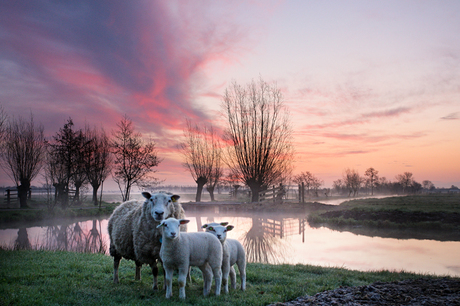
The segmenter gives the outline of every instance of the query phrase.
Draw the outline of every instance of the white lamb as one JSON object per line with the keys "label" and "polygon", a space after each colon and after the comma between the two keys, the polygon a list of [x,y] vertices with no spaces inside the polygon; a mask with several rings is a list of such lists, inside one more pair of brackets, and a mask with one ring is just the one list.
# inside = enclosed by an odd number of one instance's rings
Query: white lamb
{"label": "white lamb", "polygon": [[233,230],[234,226],[226,224],[229,222],[223,222],[221,223],[212,223],[203,225],[202,228],[205,228],[207,232],[214,234],[218,238],[222,245],[223,249],[222,276],[222,281],[224,288],[224,292],[228,294],[228,276],[230,275],[232,289],[236,289],[236,273],[233,266],[236,262],[239,270],[241,282],[241,290],[246,290],[246,257],[244,249],[240,242],[234,239],[227,239],[227,231]]}
{"label": "white lamb", "polygon": [[179,294],[179,298],[185,299],[185,291],[186,277],[190,266],[195,266],[199,267],[203,274],[204,282],[204,287],[203,292],[204,296],[208,295],[211,287],[212,277],[212,273],[214,274],[216,289],[215,294],[220,295],[222,276],[221,266],[222,262],[222,247],[220,242],[214,235],[205,232],[191,233],[180,232],[180,226],[188,223],[189,220],[170,218],[162,221],[157,227],[162,229],[162,243],[160,251],[160,257],[163,263],[163,267],[165,271],[166,298],[172,297],[172,278],[174,269],[178,269]]}

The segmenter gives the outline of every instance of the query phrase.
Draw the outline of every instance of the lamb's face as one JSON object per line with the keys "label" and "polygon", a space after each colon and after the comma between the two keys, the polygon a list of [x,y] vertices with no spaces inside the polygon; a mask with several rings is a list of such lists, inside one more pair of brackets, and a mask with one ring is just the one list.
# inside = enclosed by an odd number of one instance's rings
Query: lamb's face
{"label": "lamb's face", "polygon": [[154,220],[159,222],[163,220],[167,217],[170,216],[173,210],[173,202],[177,201],[180,197],[177,195],[172,195],[161,193],[151,194],[147,192],[143,192],[142,195],[146,198],[146,202],[148,206],[150,213]]}
{"label": "lamb's face", "polygon": [[235,227],[231,225],[226,226],[220,225],[223,224],[229,224],[226,222],[224,222],[220,224],[213,223],[209,224],[202,225],[204,226],[202,227],[206,229],[206,232],[210,232],[211,233],[217,237],[221,243],[225,242],[225,241],[227,237],[227,232],[233,229]]}
{"label": "lamb's face", "polygon": [[178,220],[174,218],[171,218],[164,220],[156,227],[158,228],[162,228],[163,232],[163,238],[173,240],[178,238],[180,234],[180,225],[189,223],[189,220],[182,219]]}

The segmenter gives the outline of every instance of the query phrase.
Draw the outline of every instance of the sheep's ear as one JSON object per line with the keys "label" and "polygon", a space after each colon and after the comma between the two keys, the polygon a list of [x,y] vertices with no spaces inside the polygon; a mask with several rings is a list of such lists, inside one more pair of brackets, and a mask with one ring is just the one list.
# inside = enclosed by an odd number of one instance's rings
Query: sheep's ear
{"label": "sheep's ear", "polygon": [[221,222],[220,225],[224,226],[228,225],[228,222]]}
{"label": "sheep's ear", "polygon": [[226,227],[227,231],[231,231],[234,227],[233,225],[229,225]]}
{"label": "sheep's ear", "polygon": [[190,220],[182,219],[180,220],[179,221],[180,225],[182,225],[186,224],[190,222]]}
{"label": "sheep's ear", "polygon": [[175,202],[181,197],[178,195],[172,195],[171,198],[172,201]]}
{"label": "sheep's ear", "polygon": [[148,192],[142,192],[142,194],[146,199],[150,199],[151,198],[151,194]]}
{"label": "sheep's ear", "polygon": [[156,227],[159,228],[161,227],[164,226],[164,221],[165,220],[161,221],[159,225]]}
{"label": "sheep's ear", "polygon": [[204,224],[204,226],[203,224],[201,228],[206,228],[210,225],[207,224]]}

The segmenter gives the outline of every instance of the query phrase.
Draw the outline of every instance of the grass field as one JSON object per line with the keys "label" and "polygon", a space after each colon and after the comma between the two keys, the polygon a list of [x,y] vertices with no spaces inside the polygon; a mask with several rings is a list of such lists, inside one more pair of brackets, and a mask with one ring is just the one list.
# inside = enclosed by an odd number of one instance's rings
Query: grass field
{"label": "grass field", "polygon": [[309,216],[308,220],[311,225],[315,226],[324,225],[336,227],[359,227],[376,228],[409,229],[454,231],[460,232],[460,195],[456,194],[420,195],[391,197],[379,199],[372,198],[352,200],[344,202],[338,206],[334,207],[328,207]]}
{"label": "grass field", "polygon": [[[307,294],[312,295],[319,292],[336,288],[340,286],[357,286],[369,284],[378,281],[393,281],[414,278],[434,276],[388,271],[364,272],[353,271],[340,268],[327,268],[305,265],[273,265],[249,263],[247,267],[247,288],[245,292],[230,289],[230,294],[218,296],[213,295],[202,297],[202,283],[201,272],[195,267],[192,271],[192,284],[187,285],[186,290],[187,297],[185,301],[178,300],[177,276],[175,275],[173,285],[173,299],[165,300],[165,291],[152,292],[152,278],[149,267],[143,266],[141,281],[134,281],[135,264],[131,261],[122,260],[120,267],[120,284],[112,283],[113,263],[112,258],[107,255],[56,251],[15,251],[0,249],[0,305],[169,305],[173,302],[179,305],[265,305],[276,302],[288,301]],[[160,288],[163,282],[162,272],[160,268]]]}

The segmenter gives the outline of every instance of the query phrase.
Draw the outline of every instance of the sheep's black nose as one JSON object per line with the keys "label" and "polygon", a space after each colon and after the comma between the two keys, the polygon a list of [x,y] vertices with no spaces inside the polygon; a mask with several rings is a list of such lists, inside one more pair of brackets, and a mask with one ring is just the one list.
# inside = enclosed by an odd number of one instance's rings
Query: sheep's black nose
{"label": "sheep's black nose", "polygon": [[171,236],[174,237],[176,236],[176,233],[175,232],[171,232]]}
{"label": "sheep's black nose", "polygon": [[221,237],[221,235],[217,235],[217,238],[220,239]]}
{"label": "sheep's black nose", "polygon": [[161,217],[162,215],[163,217],[164,212],[155,212],[155,214]]}

